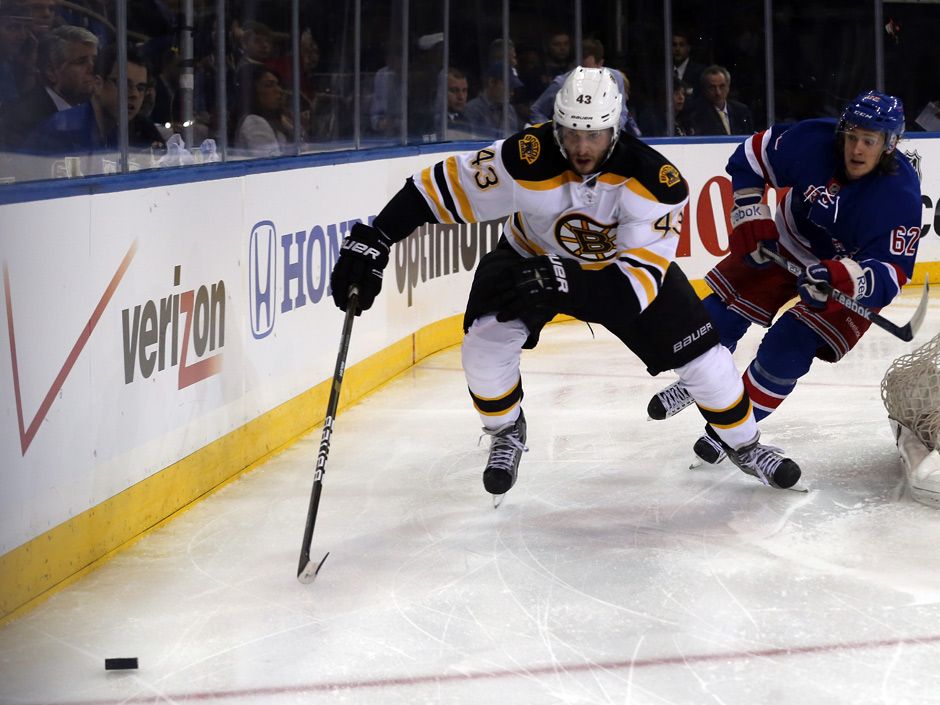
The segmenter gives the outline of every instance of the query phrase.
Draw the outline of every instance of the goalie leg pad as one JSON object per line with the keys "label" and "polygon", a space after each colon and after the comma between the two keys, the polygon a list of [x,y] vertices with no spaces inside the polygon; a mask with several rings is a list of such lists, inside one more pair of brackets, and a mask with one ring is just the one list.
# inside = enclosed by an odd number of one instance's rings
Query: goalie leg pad
{"label": "goalie leg pad", "polygon": [[923,444],[914,432],[894,419],[889,420],[901,458],[911,496],[916,501],[935,508],[940,508],[940,454],[937,450],[929,448]]}

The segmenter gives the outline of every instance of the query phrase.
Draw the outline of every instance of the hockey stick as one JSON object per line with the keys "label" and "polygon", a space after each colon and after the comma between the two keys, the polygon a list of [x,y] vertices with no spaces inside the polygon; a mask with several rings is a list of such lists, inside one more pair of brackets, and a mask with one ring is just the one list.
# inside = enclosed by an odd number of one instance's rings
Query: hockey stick
{"label": "hockey stick", "polygon": [[358,307],[358,289],[353,285],[349,291],[346,311],[331,389],[315,469],[314,477],[299,562],[297,577],[300,582],[305,584],[312,583],[329,554],[328,551],[315,567],[309,556],[322,488],[322,481],[329,451],[334,419],[336,414],[351,335],[353,320]]}
{"label": "hockey stick", "polygon": [[[929,289],[929,282],[926,278],[919,304],[911,320],[903,326],[896,325],[829,284],[824,282],[813,285],[830,298],[861,317],[906,342],[911,341],[923,322],[927,309]],[[798,277],[804,273],[803,268],[772,250],[760,245],[758,249],[761,255]]]}

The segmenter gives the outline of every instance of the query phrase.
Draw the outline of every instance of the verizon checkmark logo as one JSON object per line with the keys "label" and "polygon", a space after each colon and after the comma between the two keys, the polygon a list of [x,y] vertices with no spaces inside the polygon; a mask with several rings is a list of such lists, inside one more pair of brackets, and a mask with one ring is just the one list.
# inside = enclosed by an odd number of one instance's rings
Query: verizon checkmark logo
{"label": "verizon checkmark logo", "polygon": [[15,335],[13,301],[8,268],[4,262],[3,274],[8,333],[17,415],[22,454],[25,454],[47,414],[56,396],[61,389],[127,270],[136,253],[137,244],[134,240],[77,339],[29,425],[25,425],[21,392]]}
{"label": "verizon checkmark logo", "polygon": [[[125,384],[131,384],[137,379],[147,379],[168,367],[178,367],[178,390],[182,389],[221,372],[223,361],[221,350],[225,345],[226,289],[224,279],[181,292],[175,291],[181,284],[181,265],[176,265],[173,275],[173,289],[162,298],[147,301],[122,311],[124,374]],[[190,349],[197,361],[191,362]]]}

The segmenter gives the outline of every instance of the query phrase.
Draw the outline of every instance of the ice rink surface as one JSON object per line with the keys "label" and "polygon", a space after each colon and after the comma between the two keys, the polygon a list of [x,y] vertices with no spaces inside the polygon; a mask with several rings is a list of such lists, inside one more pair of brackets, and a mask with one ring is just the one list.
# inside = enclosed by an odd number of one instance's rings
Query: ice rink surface
{"label": "ice rink surface", "polygon": [[[809,494],[768,489],[727,462],[690,471],[691,446],[704,425],[694,408],[663,422],[646,421],[646,400],[674,376],[648,377],[638,361],[601,327],[568,322],[546,328],[540,346],[522,357],[529,445],[516,486],[497,510],[480,483],[488,445],[470,405],[456,347],[433,356],[338,415],[311,554],[331,553],[315,583],[302,586],[295,577],[320,429],[169,523],[0,630],[0,703],[22,705],[108,705],[122,703],[286,704],[290,703],[457,704],[787,705],[940,703],[940,512],[909,499],[878,387],[888,363],[940,331],[940,305],[935,304],[913,345],[875,329],[836,367],[819,362],[775,415],[762,424],[764,442],[780,444],[802,467]],[[917,294],[907,293],[883,314],[901,324],[912,315]],[[741,369],[750,360],[763,331],[752,328],[734,356]],[[138,671],[105,672],[105,657],[139,657]]]}

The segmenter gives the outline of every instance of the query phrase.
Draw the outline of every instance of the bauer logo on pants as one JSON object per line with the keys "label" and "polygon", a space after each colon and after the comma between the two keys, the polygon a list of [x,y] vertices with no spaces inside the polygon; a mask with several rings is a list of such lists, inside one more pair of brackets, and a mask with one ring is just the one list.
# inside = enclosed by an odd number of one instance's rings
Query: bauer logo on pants
{"label": "bauer logo on pants", "polygon": [[709,331],[712,330],[713,326],[711,322],[709,322],[691,334],[678,341],[674,344],[672,349],[674,353],[676,353],[698,340]]}

